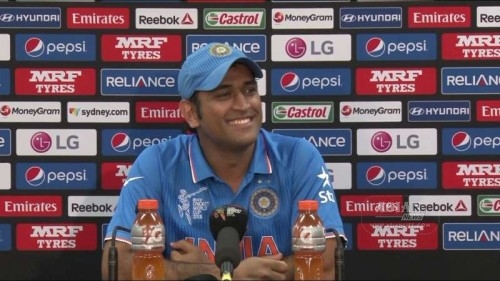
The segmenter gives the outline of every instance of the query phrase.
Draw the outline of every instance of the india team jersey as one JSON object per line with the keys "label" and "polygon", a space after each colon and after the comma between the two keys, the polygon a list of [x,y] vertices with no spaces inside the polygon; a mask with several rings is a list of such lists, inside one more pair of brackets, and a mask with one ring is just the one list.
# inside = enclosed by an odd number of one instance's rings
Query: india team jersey
{"label": "india team jersey", "polygon": [[[117,226],[131,227],[136,215],[137,200],[144,198],[153,198],[159,200],[159,212],[164,221],[166,233],[166,246],[165,255],[169,257],[171,250],[169,242],[185,239],[197,245],[213,260],[216,246],[209,227],[209,217],[213,209],[228,204],[236,204],[246,209],[249,215],[247,229],[242,241],[242,258],[276,254],[280,252],[287,256],[293,254],[291,250],[291,233],[292,225],[298,213],[297,205],[299,200],[314,199],[319,202],[319,212],[326,229],[334,228],[345,237],[336,199],[326,167],[322,157],[314,146],[305,139],[276,134],[261,129],[256,145],[254,156],[248,171],[236,193],[221,179],[216,176],[204,158],[196,135],[181,135],[175,138],[147,148],[140,154],[133,164],[121,191],[121,195],[107,231],[106,239],[111,239],[112,230]],[[130,243],[130,233],[119,231],[117,236],[118,240]],[[334,235],[328,231],[327,237]]]}

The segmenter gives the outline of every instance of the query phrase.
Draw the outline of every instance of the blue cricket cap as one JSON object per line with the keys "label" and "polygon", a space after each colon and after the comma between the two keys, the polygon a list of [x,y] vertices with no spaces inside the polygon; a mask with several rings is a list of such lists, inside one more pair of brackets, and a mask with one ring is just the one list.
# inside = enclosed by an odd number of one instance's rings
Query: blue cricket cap
{"label": "blue cricket cap", "polygon": [[246,56],[242,51],[222,43],[210,43],[200,48],[188,56],[182,66],[178,78],[178,91],[182,99],[188,99],[193,95],[195,91],[210,91],[216,88],[221,82],[229,69],[234,63],[239,62],[245,64],[253,73],[256,78],[262,78],[263,74],[259,65],[251,59]]}

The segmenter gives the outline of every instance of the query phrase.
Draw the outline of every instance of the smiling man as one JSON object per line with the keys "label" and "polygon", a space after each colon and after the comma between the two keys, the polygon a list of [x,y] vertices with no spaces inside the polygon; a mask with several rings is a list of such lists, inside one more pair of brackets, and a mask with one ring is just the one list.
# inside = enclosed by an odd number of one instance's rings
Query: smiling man
{"label": "smiling man", "polygon": [[[327,230],[327,245],[324,254],[323,277],[332,281],[334,277],[334,250],[336,246],[333,228],[344,238],[344,233],[334,193],[322,157],[315,147],[305,139],[271,133],[261,128],[262,122],[261,102],[257,87],[257,80],[263,76],[260,67],[240,51],[221,43],[210,43],[188,56],[182,67],[178,79],[180,98],[180,112],[195,133],[178,137],[147,148],[140,154],[130,169],[126,183],[122,188],[117,206],[108,228],[102,262],[102,278],[107,279],[107,256],[112,230],[117,226],[131,227],[134,219],[137,201],[143,198],[157,199],[166,230],[165,269],[167,279],[181,280],[197,274],[211,274],[219,277],[219,270],[214,263],[215,243],[209,228],[209,217],[212,209],[229,204],[239,205],[249,211],[248,227],[242,239],[242,260],[234,272],[234,280],[292,280],[294,275],[291,235],[292,225],[298,213],[298,200],[310,199],[319,201],[319,213]],[[119,253],[119,279],[131,279],[132,252],[129,233],[119,231],[117,235],[117,245]]]}

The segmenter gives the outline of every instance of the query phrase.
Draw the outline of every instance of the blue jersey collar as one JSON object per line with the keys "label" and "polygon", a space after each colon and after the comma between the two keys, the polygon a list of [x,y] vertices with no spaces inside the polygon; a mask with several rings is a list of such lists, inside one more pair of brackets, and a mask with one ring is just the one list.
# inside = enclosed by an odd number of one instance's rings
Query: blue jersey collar
{"label": "blue jersey collar", "polygon": [[[189,143],[188,151],[192,178],[193,182],[197,183],[205,179],[216,176],[204,157],[196,134],[193,134]],[[249,173],[270,174],[272,173],[272,168],[270,159],[267,148],[267,143],[261,130],[257,138],[256,147],[253,159],[249,169]]]}

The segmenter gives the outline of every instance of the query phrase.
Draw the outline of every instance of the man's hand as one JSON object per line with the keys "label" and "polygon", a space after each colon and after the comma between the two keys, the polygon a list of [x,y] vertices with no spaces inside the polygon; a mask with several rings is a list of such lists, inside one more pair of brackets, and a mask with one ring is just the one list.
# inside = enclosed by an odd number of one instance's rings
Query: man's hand
{"label": "man's hand", "polygon": [[281,253],[276,255],[261,257],[252,257],[242,260],[234,272],[234,279],[237,280],[286,280],[286,275],[288,268],[286,261],[282,261],[283,256]]}
{"label": "man's hand", "polygon": [[198,247],[192,244],[185,240],[179,240],[170,244],[173,250],[171,252],[170,256],[170,260],[174,262],[195,263],[212,263],[204,252]]}

